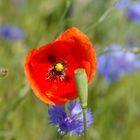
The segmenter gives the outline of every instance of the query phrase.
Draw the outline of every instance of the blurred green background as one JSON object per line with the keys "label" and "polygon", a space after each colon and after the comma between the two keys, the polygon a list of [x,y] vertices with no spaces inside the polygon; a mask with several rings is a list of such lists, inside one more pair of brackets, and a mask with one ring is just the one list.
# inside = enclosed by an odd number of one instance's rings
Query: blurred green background
{"label": "blurred green background", "polygon": [[[48,121],[47,105],[36,98],[28,86],[25,79],[23,67],[24,65],[24,61],[28,51],[32,48],[37,48],[55,39],[58,34],[71,26],[75,26],[88,35],[95,47],[97,53],[104,50],[108,44],[115,43],[125,44],[127,40],[127,36],[131,35],[139,40],[140,36],[140,30],[139,25],[128,20],[124,15],[123,10],[119,10],[114,8],[112,9],[114,1],[112,0],[75,0],[71,1],[65,0],[0,0],[0,25],[8,24],[20,27],[25,33],[25,37],[19,41],[13,42],[0,38],[0,68],[4,68],[8,69],[8,74],[6,77],[0,78],[0,140],[55,140],[56,136],[56,131],[55,127],[51,126]],[[94,123],[88,130],[88,140],[140,140],[140,84],[139,79],[140,72],[138,71],[130,75],[124,76],[118,81],[114,83],[107,83],[104,79],[97,76],[89,86],[89,100],[88,104],[92,111],[94,116]],[[73,135],[72,137],[66,136],[63,140],[77,140],[82,138]],[[101,16],[103,21],[99,23]],[[66,7],[70,4],[69,8]]]}

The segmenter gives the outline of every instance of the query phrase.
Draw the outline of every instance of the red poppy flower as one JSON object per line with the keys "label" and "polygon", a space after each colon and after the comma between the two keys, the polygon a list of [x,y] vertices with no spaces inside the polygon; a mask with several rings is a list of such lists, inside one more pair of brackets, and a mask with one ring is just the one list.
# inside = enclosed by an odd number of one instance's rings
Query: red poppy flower
{"label": "red poppy flower", "polygon": [[68,101],[77,98],[78,95],[76,87],[76,83],[74,77],[74,71],[78,68],[84,68],[86,71],[89,82],[94,77],[96,70],[96,56],[92,45],[87,36],[85,35],[76,28],[72,27],[67,30],[58,37],[55,41],[45,45],[37,49],[32,49],[29,53],[26,59],[25,64],[25,74],[28,81],[36,96],[46,103],[53,105],[56,105],[63,104]]}

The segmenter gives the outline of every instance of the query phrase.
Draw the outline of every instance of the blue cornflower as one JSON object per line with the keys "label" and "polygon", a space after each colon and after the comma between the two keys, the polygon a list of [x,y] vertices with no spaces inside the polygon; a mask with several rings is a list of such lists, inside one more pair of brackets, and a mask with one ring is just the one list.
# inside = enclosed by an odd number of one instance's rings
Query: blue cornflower
{"label": "blue cornflower", "polygon": [[[80,102],[76,102],[72,101],[74,102],[70,102],[67,108],[67,112],[64,111],[64,107],[63,105],[57,106],[51,106],[48,111],[50,123],[55,126],[57,127],[59,133],[60,132],[62,134],[69,133],[71,136],[73,132],[74,133],[78,136],[82,135],[84,131],[83,120],[83,116],[82,109],[79,103]],[[93,122],[92,113],[91,113],[89,109],[88,108],[86,116],[87,118],[87,129]]]}
{"label": "blue cornflower", "polygon": [[112,44],[110,47],[111,51],[106,53],[99,56],[98,57],[98,74],[104,76],[108,82],[113,82],[119,80],[121,76],[125,74],[134,72],[136,69],[140,68],[140,60],[139,60],[137,55],[131,52],[125,52],[121,51],[121,46],[117,44]]}
{"label": "blue cornflower", "polygon": [[7,40],[14,42],[16,42],[24,38],[25,37],[25,33],[18,27],[11,25],[7,25],[9,24],[5,25],[0,25],[0,37]]}
{"label": "blue cornflower", "polygon": [[129,7],[125,10],[125,13],[129,19],[137,23],[140,23],[140,2],[136,2],[134,3]]}
{"label": "blue cornflower", "polygon": [[115,5],[116,8],[118,9],[122,9],[129,5],[129,3],[133,0],[118,0]]}

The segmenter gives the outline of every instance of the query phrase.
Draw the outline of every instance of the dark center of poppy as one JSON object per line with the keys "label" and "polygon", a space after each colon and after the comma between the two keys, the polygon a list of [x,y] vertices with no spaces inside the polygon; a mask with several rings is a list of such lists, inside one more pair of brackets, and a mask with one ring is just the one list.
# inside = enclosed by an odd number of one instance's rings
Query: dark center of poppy
{"label": "dark center of poppy", "polygon": [[63,81],[66,77],[66,72],[65,74],[66,69],[66,65],[63,59],[62,61],[61,59],[56,61],[54,58],[55,61],[52,62],[51,60],[52,65],[53,64],[52,66],[48,71],[46,75],[46,78],[52,81]]}
{"label": "dark center of poppy", "polygon": [[49,54],[48,57],[49,62],[53,65],[49,68],[47,73],[46,74],[46,78],[51,81],[55,82],[57,81],[61,81],[70,82],[71,78],[67,75],[66,76],[66,71],[68,70],[67,66],[68,66],[67,60],[66,62],[63,58],[62,60],[61,58],[56,60],[56,59],[53,54]]}

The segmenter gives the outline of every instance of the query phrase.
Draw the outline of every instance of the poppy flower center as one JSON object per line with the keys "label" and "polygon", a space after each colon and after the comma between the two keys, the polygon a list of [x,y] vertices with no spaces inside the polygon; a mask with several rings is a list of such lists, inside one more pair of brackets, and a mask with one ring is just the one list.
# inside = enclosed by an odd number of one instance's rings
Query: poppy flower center
{"label": "poppy flower center", "polygon": [[57,60],[57,62],[53,62],[53,64],[51,68],[49,68],[47,73],[46,74],[46,78],[50,80],[55,82],[58,81],[64,81],[62,80],[66,79],[66,62],[65,64],[64,60]]}
{"label": "poppy flower center", "polygon": [[55,66],[55,70],[59,72],[61,72],[65,69],[64,68],[63,64],[59,63],[56,63]]}

